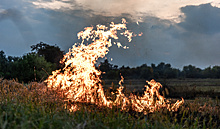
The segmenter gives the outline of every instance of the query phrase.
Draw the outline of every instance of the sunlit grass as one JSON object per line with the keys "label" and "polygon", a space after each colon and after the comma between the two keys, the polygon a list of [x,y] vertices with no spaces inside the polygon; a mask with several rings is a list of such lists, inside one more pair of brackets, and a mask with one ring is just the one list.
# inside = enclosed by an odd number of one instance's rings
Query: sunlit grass
{"label": "sunlit grass", "polygon": [[0,126],[2,129],[11,128],[46,128],[44,129],[53,128],[66,128],[64,129],[73,128],[104,128],[102,129],[117,128],[139,129],[142,128],[174,128],[220,128],[220,113],[219,100],[217,99],[200,98],[195,100],[186,100],[184,105],[176,112],[170,112],[166,109],[162,109],[150,114],[144,115],[144,114],[135,112],[131,110],[127,112],[123,111],[116,107],[111,108],[103,107],[98,107],[95,105],[83,103],[77,104],[82,107],[77,112],[70,112],[67,107],[68,103],[59,96],[56,91],[49,90],[44,83],[37,83],[21,84],[14,80],[4,80],[0,79]]}

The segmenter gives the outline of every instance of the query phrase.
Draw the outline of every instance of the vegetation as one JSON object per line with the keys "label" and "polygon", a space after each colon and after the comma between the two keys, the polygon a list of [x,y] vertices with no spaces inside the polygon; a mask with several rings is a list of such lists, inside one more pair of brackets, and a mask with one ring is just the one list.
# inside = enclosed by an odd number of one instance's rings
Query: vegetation
{"label": "vegetation", "polygon": [[165,109],[161,109],[156,112],[145,115],[135,112],[126,112],[120,111],[117,107],[113,107],[112,109],[104,107],[97,108],[95,105],[81,104],[81,109],[75,112],[71,112],[67,109],[69,102],[63,101],[63,98],[58,97],[57,92],[49,89],[43,83],[39,83],[33,82],[25,85],[13,80],[6,80],[0,79],[0,126],[2,129],[11,128],[40,128],[44,129],[53,128],[66,128],[64,129],[73,128],[125,128],[129,129],[154,128],[158,129],[159,128],[163,129],[166,128],[220,128],[220,112],[219,101],[218,99],[214,100],[204,98],[188,101],[176,112],[170,112]]}
{"label": "vegetation", "polygon": [[[200,97],[207,97],[215,99],[216,98],[220,99],[220,79],[156,79],[156,81],[161,83],[163,87],[160,90],[160,94],[166,97],[167,98],[181,98],[181,97],[185,99],[194,99]],[[144,88],[145,90],[145,85],[147,84],[145,79],[125,79],[123,85],[127,91],[131,92],[135,94],[143,94]],[[107,80],[103,80],[102,79],[104,88],[114,87],[118,84],[119,80],[113,80],[105,79]]]}
{"label": "vegetation", "polygon": [[55,66],[56,69],[62,68],[62,63],[61,65],[60,61],[63,57],[64,51],[60,51],[62,50],[57,46],[52,46],[42,42],[39,43],[31,46],[32,50],[30,51],[35,51],[39,56],[43,56],[47,62],[49,62],[55,64],[56,68]]}
{"label": "vegetation", "polygon": [[3,51],[0,51],[0,77],[2,77],[6,79],[16,79],[20,82],[24,82],[27,83],[33,81],[41,81],[45,80],[48,76],[50,74],[55,70],[62,67],[62,64],[59,63],[63,56],[63,51],[61,51],[59,47],[55,46],[51,46],[47,44],[41,42],[39,44],[31,46],[33,52],[26,54],[21,57],[14,57],[8,56],[7,58]]}
{"label": "vegetation", "polygon": [[107,59],[105,61],[100,63],[99,69],[105,73],[102,75],[103,79],[120,79],[120,73],[126,79],[144,79],[148,80],[153,79],[172,79],[177,78],[175,79],[192,78],[220,78],[220,66],[213,66],[212,68],[210,67],[203,69],[201,69],[191,65],[185,66],[184,65],[183,70],[175,69],[177,68],[172,68],[170,64],[166,64],[163,62],[159,63],[158,65],[152,64],[149,67],[147,64],[143,64],[143,65],[137,67],[131,68],[128,65],[127,67],[123,66],[119,68],[118,67],[117,65],[113,65],[109,63]]}

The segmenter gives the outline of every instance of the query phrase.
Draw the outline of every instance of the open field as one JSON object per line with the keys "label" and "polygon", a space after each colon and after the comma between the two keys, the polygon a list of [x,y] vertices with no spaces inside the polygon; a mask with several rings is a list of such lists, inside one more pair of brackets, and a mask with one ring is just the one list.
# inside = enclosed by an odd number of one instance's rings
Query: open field
{"label": "open field", "polygon": [[[104,107],[98,107],[95,105],[85,103],[81,103],[77,104],[82,108],[75,112],[69,112],[68,107],[69,102],[63,101],[63,98],[59,97],[56,91],[50,90],[46,88],[45,84],[41,83],[32,83],[24,85],[12,80],[0,80],[0,127],[3,129],[19,128],[26,129],[32,128],[35,129],[41,128],[42,129],[57,128],[74,129],[89,128],[117,129],[115,128],[138,129],[153,128],[157,129],[180,128],[220,128],[220,114],[219,99],[213,99],[205,97],[198,98],[189,100],[185,100],[185,104],[180,107],[178,111],[171,112],[166,109],[162,108],[155,112],[146,115],[131,110],[127,111],[122,111],[117,107],[110,108]],[[175,99],[172,101],[176,101]]]}
{"label": "open field", "polygon": [[[179,97],[189,98],[202,97],[206,97],[208,96],[213,98],[218,97],[220,97],[220,79],[159,79],[155,81],[162,83],[161,84],[163,85],[164,89],[166,88],[168,89],[168,93],[165,94],[169,97],[174,97],[181,98]],[[127,90],[134,92],[142,93],[144,88],[147,83],[146,84],[146,80],[126,80],[125,78],[123,86],[124,85],[125,86]],[[113,85],[117,86],[119,80],[104,80],[104,87],[107,88],[112,86]]]}

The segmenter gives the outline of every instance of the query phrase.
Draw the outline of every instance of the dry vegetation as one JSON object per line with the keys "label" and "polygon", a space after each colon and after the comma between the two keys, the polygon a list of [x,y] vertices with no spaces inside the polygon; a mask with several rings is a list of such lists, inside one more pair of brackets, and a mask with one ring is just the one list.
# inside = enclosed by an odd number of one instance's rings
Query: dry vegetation
{"label": "dry vegetation", "polygon": [[197,98],[193,100],[186,100],[184,105],[176,112],[170,112],[166,109],[162,109],[155,112],[146,115],[132,111],[128,112],[121,111],[118,107],[114,107],[112,109],[105,107],[100,107],[98,108],[94,105],[82,103],[78,105],[82,107],[79,111],[74,112],[70,112],[67,110],[68,102],[63,101],[59,96],[56,91],[49,90],[44,83],[37,83],[21,84],[14,80],[4,80],[0,79],[0,125],[2,129],[9,128],[78,128],[220,128],[220,112],[219,101],[218,99],[204,98]]}
{"label": "dry vegetation", "polygon": [[[165,97],[175,98],[179,98],[183,97],[185,99],[194,99],[198,97],[210,97],[214,99],[217,97],[219,100],[220,98],[220,79],[157,79],[159,80],[155,80],[159,82],[163,85],[163,93],[161,93],[165,95]],[[146,85],[146,80],[133,80],[129,79],[131,80],[125,80],[125,83],[123,84],[127,90],[132,92],[139,93],[139,94],[143,93],[144,85]],[[108,88],[112,86],[113,85],[117,85],[118,81],[119,80],[104,80],[103,83],[105,88]]]}

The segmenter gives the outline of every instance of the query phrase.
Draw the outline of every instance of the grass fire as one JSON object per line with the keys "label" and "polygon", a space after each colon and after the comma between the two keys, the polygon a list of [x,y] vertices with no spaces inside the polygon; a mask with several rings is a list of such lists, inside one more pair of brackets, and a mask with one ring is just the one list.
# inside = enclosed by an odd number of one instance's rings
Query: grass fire
{"label": "grass fire", "polygon": [[[72,102],[76,103],[77,102],[90,103],[94,104],[98,106],[105,106],[109,107],[118,106],[123,110],[127,110],[131,108],[132,110],[146,114],[150,112],[153,112],[162,108],[166,108],[171,111],[175,111],[183,104],[184,100],[178,101],[174,104],[170,104],[164,97],[159,94],[159,88],[163,86],[153,80],[147,82],[150,86],[146,86],[146,90],[143,96],[141,97],[132,94],[128,97],[125,96],[122,91],[123,89],[121,82],[123,82],[123,77],[119,84],[120,86],[117,90],[117,97],[113,100],[107,99],[104,93],[100,78],[101,71],[97,70],[95,66],[96,62],[100,57],[103,58],[109,52],[109,48],[113,44],[111,39],[118,39],[117,31],[122,30],[126,30],[120,34],[128,38],[129,42],[131,42],[133,36],[136,36],[126,28],[126,20],[122,18],[122,23],[116,24],[112,22],[108,28],[104,25],[97,25],[96,30],[92,27],[86,27],[85,30],[78,33],[78,38],[83,40],[82,42],[73,46],[68,53],[64,56],[63,61],[66,64],[61,73],[61,69],[54,72],[46,81],[49,87],[57,90],[61,90],[66,98]],[[77,105],[73,104],[70,110],[75,111],[79,109]],[[91,39],[92,43],[85,45],[85,41],[90,41]],[[123,47],[118,41],[117,44],[119,47],[128,48],[125,46]]]}
{"label": "grass fire", "polygon": [[117,40],[123,36],[131,43],[133,37],[142,35],[144,33],[136,34],[126,28],[127,22],[123,18],[121,23],[116,24],[112,21],[109,26],[103,25],[98,25],[86,28],[77,34],[78,38],[83,42],[75,43],[63,57],[61,61],[64,65],[62,69],[55,70],[45,81],[40,82],[20,83],[16,80],[9,80],[0,78],[0,125],[2,129],[9,128],[97,128],[126,128],[131,129],[138,128],[220,128],[220,111],[218,98],[214,99],[208,98],[198,98],[194,100],[174,99],[167,99],[161,93],[162,85],[153,79],[146,82],[143,94],[139,95],[126,91],[124,84],[123,86],[124,78],[120,73],[121,79],[115,89],[111,86],[111,90],[105,90],[101,76],[104,72],[99,70],[96,66],[98,59],[103,58],[108,54],[110,46],[117,45],[119,48],[128,49],[129,47],[123,45]]}

